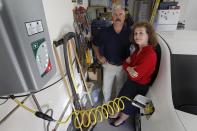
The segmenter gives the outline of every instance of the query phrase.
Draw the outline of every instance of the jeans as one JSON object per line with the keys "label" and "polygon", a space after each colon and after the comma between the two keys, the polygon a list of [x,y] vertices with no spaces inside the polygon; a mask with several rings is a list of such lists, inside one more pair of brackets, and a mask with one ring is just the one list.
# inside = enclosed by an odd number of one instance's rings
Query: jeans
{"label": "jeans", "polygon": [[[124,85],[119,94],[118,97],[125,96],[131,99],[133,99],[136,95],[140,94],[142,95],[146,95],[147,91],[148,93],[149,86],[147,85],[142,85],[137,83],[133,81],[128,79],[124,84]],[[131,101],[129,101],[125,99],[123,99],[123,100],[125,107],[123,111],[122,112],[128,115],[130,115],[134,114],[138,111],[140,110],[136,107],[132,105]]]}

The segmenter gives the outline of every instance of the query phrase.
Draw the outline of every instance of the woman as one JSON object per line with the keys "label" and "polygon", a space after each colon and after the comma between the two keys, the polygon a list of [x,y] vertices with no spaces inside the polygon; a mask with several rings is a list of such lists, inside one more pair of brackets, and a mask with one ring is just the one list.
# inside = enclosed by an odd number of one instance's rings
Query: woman
{"label": "woman", "polygon": [[[138,94],[145,95],[147,92],[149,87],[148,85],[151,80],[151,76],[154,72],[157,60],[156,51],[155,53],[154,47],[156,46],[157,42],[156,35],[154,30],[152,26],[147,22],[139,22],[135,24],[134,23],[133,30],[131,37],[133,42],[135,43],[136,49],[131,56],[126,59],[123,65],[124,70],[126,71],[128,76],[128,80],[125,83],[118,96],[118,97],[125,96],[126,96],[132,99]],[[130,101],[127,100],[123,100],[125,105],[125,109],[121,112],[116,114],[110,117],[113,118],[117,118],[115,122],[111,124],[114,126],[118,126],[122,124],[126,120],[129,118],[129,115],[135,114],[138,109],[132,105]]]}

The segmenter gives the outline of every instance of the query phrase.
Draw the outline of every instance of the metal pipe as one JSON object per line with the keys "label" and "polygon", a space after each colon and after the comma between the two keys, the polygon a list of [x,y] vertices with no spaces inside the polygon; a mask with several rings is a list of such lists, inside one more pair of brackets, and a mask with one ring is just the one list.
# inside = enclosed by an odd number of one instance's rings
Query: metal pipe
{"label": "metal pipe", "polygon": [[33,94],[31,94],[32,97],[39,111],[42,112],[42,110],[40,104],[39,104],[37,99],[35,95]]}
{"label": "metal pipe", "polygon": [[[59,121],[62,121],[63,118],[67,110],[67,109],[71,102],[70,98],[64,109],[59,119]],[[56,131],[59,126],[58,122],[55,126],[56,127],[52,130]]]}

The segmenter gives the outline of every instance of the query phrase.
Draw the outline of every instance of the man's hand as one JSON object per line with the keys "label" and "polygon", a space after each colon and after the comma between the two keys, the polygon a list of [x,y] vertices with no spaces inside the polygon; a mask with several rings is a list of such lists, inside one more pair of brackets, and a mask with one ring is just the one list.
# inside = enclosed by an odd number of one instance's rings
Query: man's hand
{"label": "man's hand", "polygon": [[102,56],[98,57],[98,59],[99,63],[104,64],[108,61],[107,60],[104,56]]}
{"label": "man's hand", "polygon": [[138,73],[134,70],[134,67],[127,67],[127,71],[128,71],[130,76],[134,78],[138,77]]}

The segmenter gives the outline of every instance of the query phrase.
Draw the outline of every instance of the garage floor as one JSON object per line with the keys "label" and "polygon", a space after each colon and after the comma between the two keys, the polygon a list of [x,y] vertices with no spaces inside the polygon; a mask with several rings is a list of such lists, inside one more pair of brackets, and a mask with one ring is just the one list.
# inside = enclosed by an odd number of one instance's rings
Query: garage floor
{"label": "garage floor", "polygon": [[133,123],[131,119],[128,119],[126,122],[118,127],[115,127],[111,125],[110,124],[111,121],[110,120],[106,120],[101,123],[99,123],[94,127],[93,131],[134,131],[134,128],[132,123]]}

